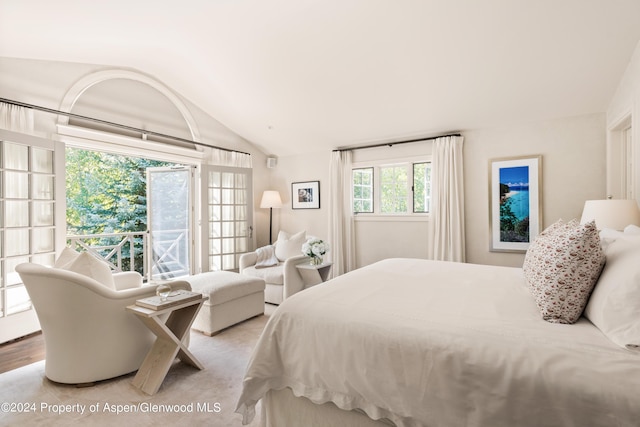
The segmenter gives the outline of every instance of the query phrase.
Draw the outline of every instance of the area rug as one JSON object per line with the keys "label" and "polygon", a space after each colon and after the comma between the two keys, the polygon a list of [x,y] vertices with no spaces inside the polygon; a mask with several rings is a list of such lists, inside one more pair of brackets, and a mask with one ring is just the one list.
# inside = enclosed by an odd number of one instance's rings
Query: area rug
{"label": "area rug", "polygon": [[[190,425],[195,426],[241,426],[241,416],[234,411],[241,389],[243,375],[254,346],[275,306],[266,304],[265,315],[254,318],[227,329],[211,338],[192,330],[190,350],[204,364],[204,371],[176,361],[170,370],[158,392],[151,397],[131,385],[135,373],[100,382],[91,387],[80,388],[51,382],[44,375],[44,360],[0,375],[0,426],[113,426],[117,425],[154,426]],[[259,421],[257,417],[249,426],[259,426]]]}

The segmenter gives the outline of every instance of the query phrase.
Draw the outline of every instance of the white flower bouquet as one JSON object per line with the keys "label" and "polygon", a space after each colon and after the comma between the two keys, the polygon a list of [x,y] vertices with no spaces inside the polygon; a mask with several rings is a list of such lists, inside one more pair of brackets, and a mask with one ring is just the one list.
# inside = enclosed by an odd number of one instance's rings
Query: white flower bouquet
{"label": "white flower bouquet", "polygon": [[312,263],[317,264],[322,263],[322,258],[330,248],[329,249],[329,244],[320,239],[316,238],[309,238],[302,246],[302,253],[307,256],[311,257]]}

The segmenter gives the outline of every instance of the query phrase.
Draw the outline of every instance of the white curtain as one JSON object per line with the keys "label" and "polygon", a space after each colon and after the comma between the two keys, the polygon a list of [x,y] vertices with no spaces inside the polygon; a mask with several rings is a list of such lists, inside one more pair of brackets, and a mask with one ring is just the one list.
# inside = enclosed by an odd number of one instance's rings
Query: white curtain
{"label": "white curtain", "polygon": [[329,232],[332,258],[333,264],[331,274],[333,278],[355,269],[355,239],[352,215],[351,200],[351,181],[352,153],[348,151],[337,151],[332,153],[330,168],[330,179],[331,177]]}
{"label": "white curtain", "polygon": [[34,114],[32,109],[4,103],[0,102],[0,128],[25,133],[32,133],[34,130]]}
{"label": "white curtain", "polygon": [[217,149],[212,149],[211,164],[220,166],[224,166],[244,168],[252,168],[252,158],[250,154],[241,153],[237,152],[233,152]]}
{"label": "white curtain", "polygon": [[463,137],[452,136],[439,138],[434,141],[432,159],[432,180],[430,226],[432,241],[432,248],[431,258],[437,260],[465,262],[464,211],[463,164]]}

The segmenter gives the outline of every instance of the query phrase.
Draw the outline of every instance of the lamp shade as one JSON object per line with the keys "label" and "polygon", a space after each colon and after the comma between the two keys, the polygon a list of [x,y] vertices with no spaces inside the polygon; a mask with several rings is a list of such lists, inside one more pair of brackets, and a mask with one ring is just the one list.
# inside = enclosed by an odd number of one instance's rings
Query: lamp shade
{"label": "lamp shade", "polygon": [[279,192],[274,190],[266,190],[263,194],[260,205],[260,208],[280,208],[282,205],[282,203]]}
{"label": "lamp shade", "polygon": [[586,200],[581,220],[582,224],[595,220],[596,226],[599,230],[606,229],[622,230],[629,225],[640,225],[640,210],[635,200],[629,199],[609,199],[605,200]]}

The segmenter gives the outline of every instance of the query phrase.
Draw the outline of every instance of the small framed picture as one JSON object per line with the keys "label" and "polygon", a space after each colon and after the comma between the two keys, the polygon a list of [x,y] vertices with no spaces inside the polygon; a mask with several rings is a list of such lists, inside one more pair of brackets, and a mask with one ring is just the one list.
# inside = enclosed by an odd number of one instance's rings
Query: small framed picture
{"label": "small framed picture", "polygon": [[541,177],[541,155],[520,157],[497,159],[491,160],[489,169],[490,197],[490,250],[494,252],[526,252],[529,245],[542,229]]}
{"label": "small framed picture", "polygon": [[320,188],[319,181],[309,181],[307,182],[298,182],[292,183],[292,209],[320,209]]}

